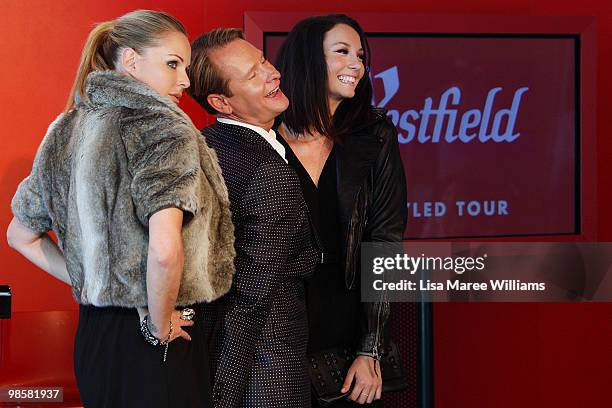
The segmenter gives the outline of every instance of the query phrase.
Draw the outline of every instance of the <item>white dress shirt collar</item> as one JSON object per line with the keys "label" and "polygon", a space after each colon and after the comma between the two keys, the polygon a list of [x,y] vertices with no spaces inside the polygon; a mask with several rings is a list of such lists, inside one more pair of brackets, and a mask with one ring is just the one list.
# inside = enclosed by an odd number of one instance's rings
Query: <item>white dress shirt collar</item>
{"label": "white dress shirt collar", "polygon": [[218,122],[232,125],[241,126],[252,130],[256,132],[262,136],[272,147],[281,157],[287,164],[287,160],[285,157],[285,148],[276,138],[276,134],[274,130],[267,131],[264,129],[258,126],[242,122],[227,118],[222,117],[218,117],[217,120]]}

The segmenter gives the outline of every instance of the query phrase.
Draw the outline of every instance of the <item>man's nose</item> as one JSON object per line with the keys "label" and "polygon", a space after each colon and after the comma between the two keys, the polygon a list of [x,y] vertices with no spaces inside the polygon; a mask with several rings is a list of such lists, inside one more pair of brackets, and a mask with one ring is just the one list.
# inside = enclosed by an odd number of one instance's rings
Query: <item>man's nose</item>
{"label": "man's nose", "polygon": [[267,77],[268,81],[279,79],[281,75],[280,74],[278,70],[268,61],[266,61],[263,65],[263,67],[266,72]]}

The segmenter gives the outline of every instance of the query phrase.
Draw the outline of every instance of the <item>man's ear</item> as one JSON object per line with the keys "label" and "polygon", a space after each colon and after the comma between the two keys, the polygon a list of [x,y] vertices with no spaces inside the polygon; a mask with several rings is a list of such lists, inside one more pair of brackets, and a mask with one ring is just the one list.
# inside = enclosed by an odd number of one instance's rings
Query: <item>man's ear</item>
{"label": "man's ear", "polygon": [[134,73],[136,66],[137,53],[134,49],[127,47],[122,49],[120,57],[120,61],[122,65],[123,69],[129,73]]}
{"label": "man's ear", "polygon": [[219,112],[228,115],[232,114],[233,110],[229,102],[225,96],[220,94],[210,94],[207,96],[207,100],[210,105]]}

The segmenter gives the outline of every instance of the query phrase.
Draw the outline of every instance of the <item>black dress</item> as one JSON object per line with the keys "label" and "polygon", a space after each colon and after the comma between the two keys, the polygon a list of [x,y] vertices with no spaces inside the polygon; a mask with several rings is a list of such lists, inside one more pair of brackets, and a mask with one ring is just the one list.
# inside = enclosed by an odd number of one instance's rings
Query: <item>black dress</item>
{"label": "black dress", "polygon": [[[318,264],[313,277],[306,283],[306,298],[309,334],[308,352],[314,352],[346,344],[354,345],[360,337],[359,325],[360,301],[360,294],[358,290],[348,291],[345,286],[345,280],[341,265],[337,262],[328,263]],[[335,147],[330,153],[323,167],[317,187],[304,167],[283,138],[278,135],[278,140],[285,146],[287,163],[294,168],[299,178],[304,197],[307,204],[312,222],[322,247],[321,251],[337,258],[340,252],[341,232],[338,211],[337,178],[335,152]],[[359,405],[350,401],[340,401],[331,406],[335,408],[346,407],[364,407],[377,406],[374,404]],[[313,397],[313,407],[319,406]]]}

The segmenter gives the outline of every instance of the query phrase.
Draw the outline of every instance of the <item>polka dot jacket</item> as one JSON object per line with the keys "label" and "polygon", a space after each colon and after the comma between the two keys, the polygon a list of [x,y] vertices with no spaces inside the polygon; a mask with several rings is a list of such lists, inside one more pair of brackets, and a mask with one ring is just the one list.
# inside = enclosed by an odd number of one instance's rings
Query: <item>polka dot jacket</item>
{"label": "polka dot jacket", "polygon": [[244,407],[282,407],[303,408],[310,407],[310,383],[306,366],[307,326],[304,280],[312,275],[317,261],[318,252],[313,241],[307,208],[301,192],[298,177],[273,148],[255,131],[236,125],[217,123],[203,130],[206,141],[216,152],[229,193],[232,216],[235,225],[236,271],[230,293],[216,303],[213,342],[212,362],[214,375],[213,398],[215,408]]}

